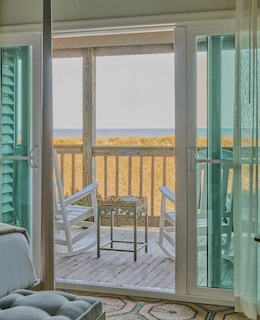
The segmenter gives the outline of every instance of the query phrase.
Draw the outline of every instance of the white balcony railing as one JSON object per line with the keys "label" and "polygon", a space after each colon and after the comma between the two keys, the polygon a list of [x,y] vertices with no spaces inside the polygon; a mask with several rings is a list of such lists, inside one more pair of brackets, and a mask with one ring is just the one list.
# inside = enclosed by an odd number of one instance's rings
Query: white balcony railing
{"label": "white balcony railing", "polygon": [[[150,220],[149,227],[151,224],[157,227],[160,208],[161,195],[159,191],[159,186],[164,185],[168,185],[174,192],[175,172],[175,168],[174,147],[126,146],[122,147],[108,146],[95,146],[91,148],[94,165],[93,179],[99,184],[98,193],[98,197],[104,197],[108,195],[125,195],[146,196],[148,199],[148,213],[150,217],[154,217],[155,219]],[[82,151],[83,149],[81,145],[55,145],[55,149],[58,151],[60,167],[65,193],[69,195],[82,188],[83,184],[83,160]]]}

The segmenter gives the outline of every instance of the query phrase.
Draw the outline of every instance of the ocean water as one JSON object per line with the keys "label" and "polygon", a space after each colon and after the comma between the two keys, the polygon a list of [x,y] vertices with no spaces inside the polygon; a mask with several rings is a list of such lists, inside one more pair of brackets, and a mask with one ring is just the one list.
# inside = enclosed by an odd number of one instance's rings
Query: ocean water
{"label": "ocean water", "polygon": [[[142,137],[159,137],[171,135],[175,135],[175,129],[97,129],[96,134],[97,138],[105,138],[110,136],[115,137],[120,137],[118,136],[125,137],[129,136]],[[54,129],[53,134],[55,138],[65,137],[76,138],[82,137],[82,129]],[[233,136],[233,128],[222,128],[222,136],[231,137]],[[201,137],[205,137],[207,133],[207,128],[198,128],[197,131],[197,135]]]}

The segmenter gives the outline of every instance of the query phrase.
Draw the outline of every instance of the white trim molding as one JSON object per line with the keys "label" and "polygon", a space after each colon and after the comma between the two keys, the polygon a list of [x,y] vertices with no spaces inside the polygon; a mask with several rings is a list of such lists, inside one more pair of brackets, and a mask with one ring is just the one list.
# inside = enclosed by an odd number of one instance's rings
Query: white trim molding
{"label": "white trim molding", "polygon": [[[101,19],[78,21],[57,22],[53,22],[53,36],[55,37],[81,35],[94,35],[126,33],[130,33],[158,31],[171,30],[176,26],[188,25],[200,22],[209,23],[222,20],[229,21],[235,20],[235,10],[228,10],[226,11],[200,12],[201,13],[187,13],[137,17],[133,17],[110,19]],[[17,33],[42,34],[42,23],[37,24],[20,25],[2,26],[0,28],[0,33]]]}

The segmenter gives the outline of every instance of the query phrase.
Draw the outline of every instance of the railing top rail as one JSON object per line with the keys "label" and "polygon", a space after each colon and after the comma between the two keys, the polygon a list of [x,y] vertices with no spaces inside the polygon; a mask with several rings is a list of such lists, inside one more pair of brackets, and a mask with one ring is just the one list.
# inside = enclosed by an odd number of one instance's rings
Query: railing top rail
{"label": "railing top rail", "polygon": [[[152,146],[96,146],[92,146],[92,152],[93,156],[102,156],[107,155],[112,156],[116,156],[120,155],[125,156],[174,156],[174,147]],[[83,149],[82,145],[54,145],[54,148],[61,154],[69,153],[78,154],[82,153],[82,149]]]}
{"label": "railing top rail", "polygon": [[154,147],[148,146],[100,146],[96,146],[92,148],[93,154],[95,156],[109,155],[110,156],[116,156],[120,155],[125,156],[174,156],[174,147],[171,147],[153,146]]}
{"label": "railing top rail", "polygon": [[83,150],[83,146],[81,145],[56,145],[55,143],[54,147],[60,155],[61,154],[68,154],[66,153],[75,154],[82,154]]}
{"label": "railing top rail", "polygon": [[[174,146],[92,146],[92,155],[95,156],[135,156],[174,156],[175,148]],[[58,152],[60,154],[83,154],[83,145],[65,145],[55,144],[54,147]],[[225,147],[224,149],[230,150],[232,151],[234,147]]]}

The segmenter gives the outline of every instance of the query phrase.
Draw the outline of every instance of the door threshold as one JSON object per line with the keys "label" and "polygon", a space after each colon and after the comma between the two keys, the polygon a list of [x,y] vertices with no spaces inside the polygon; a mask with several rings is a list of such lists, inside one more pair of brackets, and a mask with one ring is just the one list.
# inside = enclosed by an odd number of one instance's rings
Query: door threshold
{"label": "door threshold", "polygon": [[75,290],[92,292],[119,295],[124,295],[140,297],[156,298],[160,297],[160,299],[168,299],[173,300],[173,296],[175,296],[175,290],[171,289],[158,288],[150,287],[146,287],[126,285],[116,285],[111,283],[97,282],[91,282],[79,280],[75,280],[56,278],[55,281],[55,285],[56,289]]}
{"label": "door threshold", "polygon": [[224,298],[194,295],[176,294],[174,289],[169,289],[149,287],[145,287],[125,285],[115,285],[111,283],[97,282],[91,282],[79,280],[72,280],[68,279],[56,278],[55,281],[55,285],[56,289],[65,290],[74,290],[105,294],[116,295],[123,295],[144,298],[149,298],[171,300],[175,301],[188,302],[219,305],[222,306],[227,306],[234,307],[234,300],[232,297],[228,298]]}

